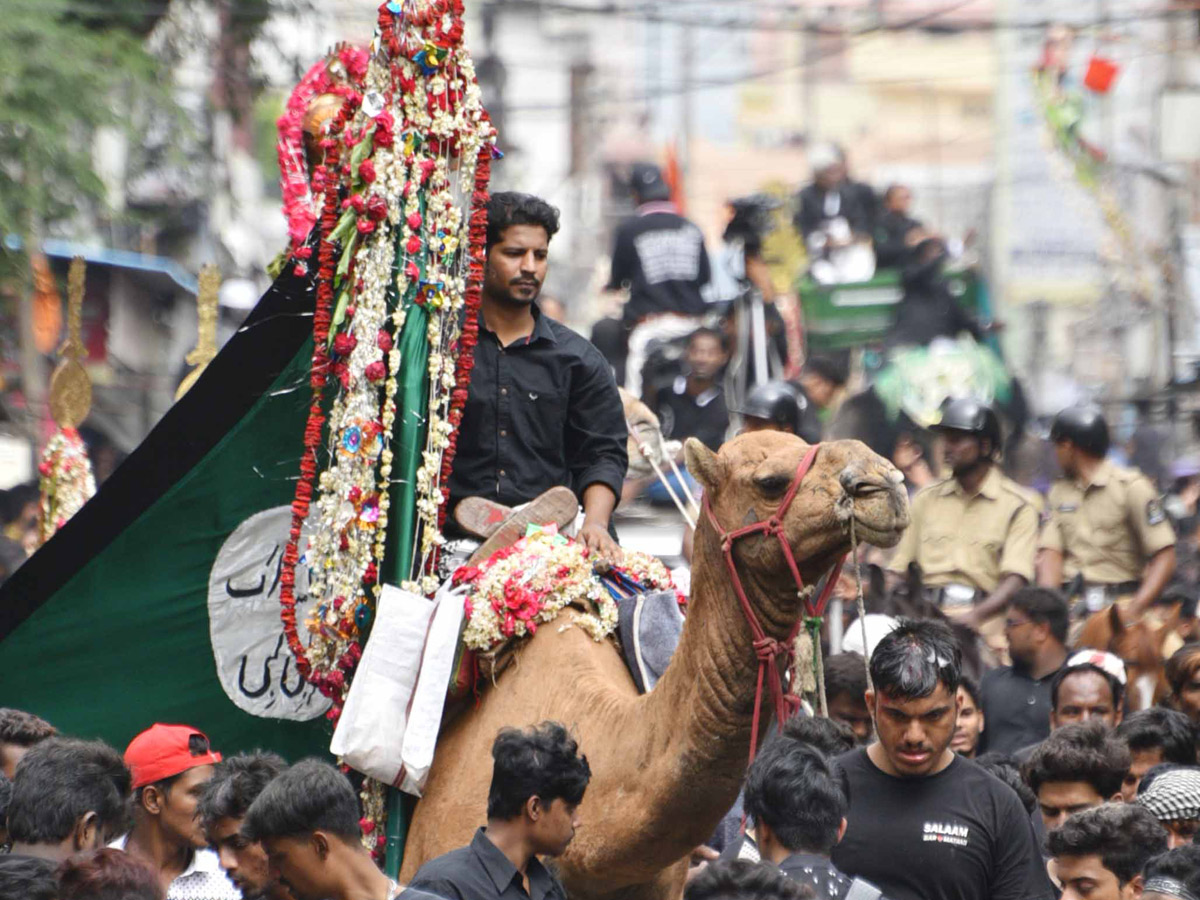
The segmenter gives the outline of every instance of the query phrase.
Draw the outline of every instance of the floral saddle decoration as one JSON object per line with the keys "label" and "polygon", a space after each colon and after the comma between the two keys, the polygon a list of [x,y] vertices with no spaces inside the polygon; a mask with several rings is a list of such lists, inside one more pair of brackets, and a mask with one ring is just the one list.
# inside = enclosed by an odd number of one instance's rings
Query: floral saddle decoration
{"label": "floral saddle decoration", "polygon": [[560,629],[577,626],[599,643],[615,635],[618,625],[618,600],[641,591],[674,591],[681,607],[686,605],[686,597],[676,589],[668,569],[658,558],[637,551],[625,550],[622,564],[597,573],[585,545],[559,534],[555,526],[530,525],[524,538],[500,550],[479,564],[460,567],[453,575],[454,586],[468,586],[459,661],[449,691],[453,698],[474,691],[479,679],[494,680],[506,669],[522,640],[537,633],[538,628],[556,621],[567,610],[571,620],[561,623]]}

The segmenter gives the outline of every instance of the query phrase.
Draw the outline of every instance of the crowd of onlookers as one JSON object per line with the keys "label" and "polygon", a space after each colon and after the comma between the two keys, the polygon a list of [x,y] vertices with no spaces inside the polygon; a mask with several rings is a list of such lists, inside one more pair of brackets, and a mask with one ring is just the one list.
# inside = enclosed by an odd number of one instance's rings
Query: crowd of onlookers
{"label": "crowd of onlookers", "polygon": [[[850,652],[829,658],[825,670],[829,718],[798,714],[769,737],[749,767],[734,822],[694,855],[687,900],[751,897],[924,900],[987,898],[1122,900],[1200,897],[1200,768],[1197,764],[1197,726],[1200,721],[1200,643],[1188,643],[1167,662],[1168,692],[1161,706],[1133,710],[1125,664],[1110,652],[1067,649],[1068,612],[1061,594],[1028,587],[1012,598],[1006,623],[1014,665],[990,670],[979,685],[962,676],[961,649],[947,624],[930,620],[903,620],[876,641],[868,660]],[[346,773],[312,758],[290,765],[270,752],[222,757],[197,728],[156,724],[133,738],[123,755],[102,742],[64,737],[35,715],[0,709],[0,874],[0,900],[236,900],[388,900],[396,896],[475,900],[496,897],[566,898],[552,862],[571,845],[591,773],[583,747],[557,723],[502,731],[495,741],[486,821],[467,846],[425,864],[406,887],[387,879],[364,844],[358,795]]]}

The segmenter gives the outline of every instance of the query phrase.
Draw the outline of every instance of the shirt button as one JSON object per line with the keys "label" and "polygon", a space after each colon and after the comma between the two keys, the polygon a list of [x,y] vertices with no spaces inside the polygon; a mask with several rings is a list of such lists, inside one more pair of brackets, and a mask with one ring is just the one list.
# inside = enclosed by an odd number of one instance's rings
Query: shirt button
{"label": "shirt button", "polygon": [[502,387],[500,391],[501,395],[507,395],[508,391],[507,387]]}
{"label": "shirt button", "polygon": [[1034,696],[1030,696],[1027,700],[1028,705],[1035,705],[1036,703],[1036,697]]}
{"label": "shirt button", "polygon": [[499,433],[500,437],[506,437],[507,435],[507,431],[503,429],[501,429]]}
{"label": "shirt button", "polygon": [[500,477],[506,477],[506,471],[504,470],[500,470],[499,473],[498,473]]}

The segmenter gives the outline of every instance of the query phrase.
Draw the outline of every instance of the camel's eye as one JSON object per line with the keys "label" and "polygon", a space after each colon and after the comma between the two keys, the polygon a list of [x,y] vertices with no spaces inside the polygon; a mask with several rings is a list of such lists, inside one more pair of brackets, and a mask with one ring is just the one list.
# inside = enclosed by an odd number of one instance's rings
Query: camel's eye
{"label": "camel's eye", "polygon": [[769,497],[779,496],[785,492],[790,484],[790,477],[780,474],[757,476],[753,479],[756,487],[765,495]]}

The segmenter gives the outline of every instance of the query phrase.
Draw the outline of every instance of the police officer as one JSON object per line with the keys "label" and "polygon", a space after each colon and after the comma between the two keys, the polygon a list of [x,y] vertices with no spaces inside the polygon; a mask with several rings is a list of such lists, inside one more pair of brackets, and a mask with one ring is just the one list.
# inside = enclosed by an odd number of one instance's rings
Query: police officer
{"label": "police officer", "polygon": [[794,434],[811,444],[821,441],[821,428],[817,413],[803,392],[787,381],[772,380],[752,388],[737,411],[742,417],[741,433],[768,430],[781,431]]}
{"label": "police officer", "polygon": [[[947,614],[981,631],[986,620],[1004,611],[1013,593],[1033,580],[1039,515],[1023,489],[1000,473],[995,460],[1001,444],[1001,428],[993,409],[970,398],[951,398],[943,403],[941,421],[934,429],[943,435],[945,464],[952,470],[952,477],[936,482],[918,493],[912,502],[911,521],[889,566],[891,580],[898,581],[913,561],[921,568],[924,587]],[[1002,628],[998,626],[985,636],[991,646],[1003,649]]]}
{"label": "police officer", "polygon": [[1058,588],[1075,579],[1068,589],[1075,594],[1080,586],[1086,612],[1096,612],[1119,600],[1129,600],[1129,612],[1134,620],[1140,619],[1170,581],[1175,569],[1175,534],[1152,483],[1141,472],[1116,466],[1105,458],[1109,448],[1109,430],[1100,410],[1091,406],[1076,406],[1064,410],[1055,418],[1050,434],[1063,475],[1053,486],[1049,495],[1049,519],[1041,538],[1042,561],[1038,579],[1043,585]]}

